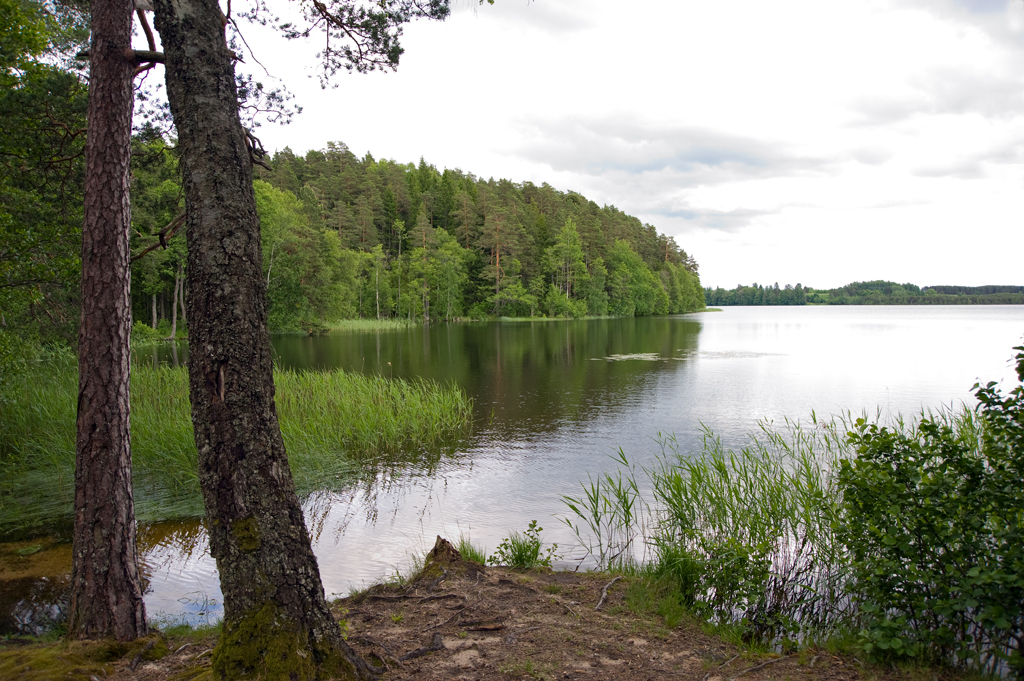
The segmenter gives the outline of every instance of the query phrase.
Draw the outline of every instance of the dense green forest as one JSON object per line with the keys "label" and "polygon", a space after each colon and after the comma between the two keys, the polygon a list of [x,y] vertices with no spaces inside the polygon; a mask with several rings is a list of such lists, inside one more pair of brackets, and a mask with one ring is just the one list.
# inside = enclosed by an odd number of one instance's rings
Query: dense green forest
{"label": "dense green forest", "polygon": [[[575,192],[563,193],[549,186],[480,179],[458,170],[439,171],[421,159],[417,165],[355,157],[342,143],[330,143],[324,151],[311,151],[301,158],[285,148],[258,170],[255,188],[262,232],[265,273],[269,288],[271,328],[279,330],[318,330],[336,320],[355,317],[445,320],[502,316],[525,317],[640,316],[694,311],[704,307],[696,262],[669,237],[612,207],[600,207]],[[184,242],[180,235],[159,241],[159,231],[181,212],[182,202],[173,149],[159,136],[142,134],[136,140],[132,189],[136,252],[154,248],[133,266],[133,292],[136,318],[156,327],[164,320],[179,324],[185,261]]]}
{"label": "dense green forest", "polygon": [[990,304],[1024,304],[1024,286],[930,286],[922,287],[909,283],[899,284],[895,282],[877,280],[866,282],[854,282],[843,287],[831,289],[804,288],[800,283],[780,288],[778,282],[771,286],[763,286],[756,284],[749,286],[738,286],[732,290],[717,288],[704,290],[706,304],[716,306],[747,305],[794,305],[817,304],[844,305],[945,305]]}
{"label": "dense green forest", "polygon": [[0,389],[5,381],[5,369],[12,358],[22,356],[31,345],[51,339],[73,340],[77,329],[79,253],[83,198],[86,89],[84,78],[67,57],[88,41],[88,22],[85,16],[62,5],[43,12],[41,7],[12,0],[0,0],[0,95],[0,227]]}

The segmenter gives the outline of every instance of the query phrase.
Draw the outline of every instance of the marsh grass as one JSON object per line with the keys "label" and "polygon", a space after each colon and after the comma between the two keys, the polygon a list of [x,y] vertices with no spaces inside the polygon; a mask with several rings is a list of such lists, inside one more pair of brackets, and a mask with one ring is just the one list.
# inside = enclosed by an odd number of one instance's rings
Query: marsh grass
{"label": "marsh grass", "polygon": [[636,468],[621,451],[618,456],[619,470],[584,482],[581,495],[563,497],[572,515],[565,520],[599,568],[639,573],[638,590],[651,592],[646,596],[637,593],[629,597],[637,608],[644,602],[668,621],[679,622],[686,611],[722,627],[740,626],[752,640],[773,641],[834,633],[848,623],[853,607],[844,590],[848,576],[846,556],[831,528],[839,509],[834,473],[840,456],[848,456],[843,419],[822,422],[813,417],[807,427],[787,420],[779,430],[766,423],[739,452],[728,449],[710,430],[705,430],[699,452],[681,452],[675,437],[660,437],[661,452],[651,467]]}
{"label": "marsh grass", "polygon": [[415,322],[405,318],[375,319],[356,318],[336,321],[328,325],[328,329],[332,332],[354,332],[377,331],[400,331],[423,325],[423,321]]}
{"label": "marsh grass", "polygon": [[[275,371],[277,409],[293,475],[301,495],[323,488],[334,489],[361,475],[375,475],[381,468],[406,466],[449,450],[469,432],[472,423],[471,402],[458,387],[425,381],[408,381],[340,372],[299,372]],[[74,358],[65,356],[38,363],[12,381],[0,409],[0,526],[7,536],[43,529],[58,529],[70,522],[73,499],[77,370]],[[132,368],[131,421],[136,514],[141,523],[203,515],[197,477],[197,458],[191,423],[186,369],[135,364]]]}
{"label": "marsh grass", "polygon": [[486,550],[481,546],[472,543],[470,537],[465,534],[460,534],[456,547],[462,558],[471,562],[476,563],[482,566],[486,564]]}

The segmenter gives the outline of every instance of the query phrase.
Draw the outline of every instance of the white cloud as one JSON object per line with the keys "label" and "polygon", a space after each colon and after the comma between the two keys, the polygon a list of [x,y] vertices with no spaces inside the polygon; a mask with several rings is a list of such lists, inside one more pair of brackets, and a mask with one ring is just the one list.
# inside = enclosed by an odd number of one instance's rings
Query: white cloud
{"label": "white cloud", "polygon": [[1024,43],[1024,2],[1017,0],[875,0],[865,3],[823,3],[818,0],[733,0],[723,3],[654,2],[635,7],[607,0],[498,0],[493,7],[463,0],[447,23],[421,22],[406,28],[405,53],[397,73],[338,77],[339,89],[321,91],[315,81],[295,76],[309,72],[316,43],[283,43],[252,27],[246,33],[271,71],[286,77],[306,111],[290,128],[260,130],[267,147],[302,151],[342,139],[357,153],[459,168],[483,176],[550,184],[620,208],[672,235],[699,260],[705,284],[728,286],[754,281],[832,285],[878,277],[920,283],[1018,283],[1015,253],[1023,251],[1024,183]]}

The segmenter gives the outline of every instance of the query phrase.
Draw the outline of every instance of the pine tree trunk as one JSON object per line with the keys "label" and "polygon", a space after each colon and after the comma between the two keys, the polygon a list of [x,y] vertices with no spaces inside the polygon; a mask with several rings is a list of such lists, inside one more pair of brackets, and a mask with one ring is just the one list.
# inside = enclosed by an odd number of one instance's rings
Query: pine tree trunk
{"label": "pine tree trunk", "polygon": [[132,640],[146,634],[147,626],[137,559],[129,432],[129,344],[131,321],[129,289],[129,169],[134,65],[124,55],[130,44],[133,4],[131,0],[95,0],[92,4],[92,31],[84,217],[82,244],[81,307],[72,580],[69,633],[72,638],[108,638]]}
{"label": "pine tree trunk", "polygon": [[239,119],[233,68],[217,0],[156,0],[156,23],[165,50],[168,97],[178,134],[186,202],[188,253],[186,298],[190,323],[189,373],[192,414],[211,552],[217,563],[224,600],[223,633],[211,659],[215,678],[362,678],[372,676],[369,668],[346,644],[326,602],[316,560],[293,483],[275,409],[271,354],[267,324],[267,301],[250,155]]}
{"label": "pine tree trunk", "polygon": [[157,297],[155,293],[153,293],[151,298],[152,327],[155,331],[158,325],[157,312]]}

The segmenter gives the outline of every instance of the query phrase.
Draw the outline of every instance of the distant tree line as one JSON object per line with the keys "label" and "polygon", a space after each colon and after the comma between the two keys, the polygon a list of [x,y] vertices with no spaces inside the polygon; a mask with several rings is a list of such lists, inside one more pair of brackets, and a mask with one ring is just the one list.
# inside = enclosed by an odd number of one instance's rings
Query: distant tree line
{"label": "distant tree line", "polygon": [[[576,192],[561,192],[549,186],[480,179],[459,170],[438,170],[421,159],[418,165],[355,157],[344,144],[330,143],[324,151],[309,151],[303,158],[286,149],[269,158],[268,169],[259,169],[255,186],[263,243],[264,271],[269,290],[271,328],[281,330],[315,330],[334,320],[357,317],[448,320],[500,316],[530,317],[635,316],[688,312],[705,307],[696,262],[668,236],[611,206],[600,207]],[[166,330],[184,322],[183,290],[186,253],[182,237],[159,235],[182,208],[175,152],[160,136],[144,131],[136,140],[132,188],[135,252],[155,248],[133,266],[135,318]]]}
{"label": "distant tree line", "polygon": [[899,284],[895,282],[877,280],[866,282],[855,282],[839,288],[827,289],[803,288],[800,283],[794,287],[787,284],[782,290],[777,283],[772,287],[752,286],[738,286],[733,290],[705,288],[705,300],[708,305],[718,306],[741,305],[792,305],[815,304],[846,305],[956,305],[979,304],[1024,304],[1024,286],[932,286],[922,287],[909,283]]}
{"label": "distant tree line", "polygon": [[705,289],[705,300],[708,305],[719,306],[746,305],[803,305],[807,303],[807,290],[798,283],[795,287],[788,284],[781,288],[777,282],[772,286],[762,286],[755,283],[750,286],[739,285],[733,290],[718,288],[713,289],[709,288]]}

